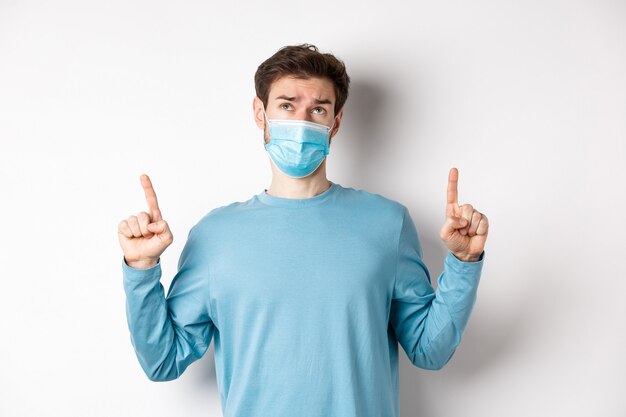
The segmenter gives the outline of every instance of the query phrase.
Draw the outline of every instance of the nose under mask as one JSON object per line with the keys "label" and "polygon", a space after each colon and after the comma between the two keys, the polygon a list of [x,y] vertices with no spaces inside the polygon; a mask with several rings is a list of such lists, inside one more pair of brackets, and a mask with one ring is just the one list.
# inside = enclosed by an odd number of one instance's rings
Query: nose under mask
{"label": "nose under mask", "polygon": [[293,178],[302,178],[311,174],[318,168],[329,153],[329,135],[334,124],[330,127],[320,124],[302,120],[289,120],[269,119],[265,116],[268,123],[270,142],[265,144],[265,148],[277,168],[286,175]]}

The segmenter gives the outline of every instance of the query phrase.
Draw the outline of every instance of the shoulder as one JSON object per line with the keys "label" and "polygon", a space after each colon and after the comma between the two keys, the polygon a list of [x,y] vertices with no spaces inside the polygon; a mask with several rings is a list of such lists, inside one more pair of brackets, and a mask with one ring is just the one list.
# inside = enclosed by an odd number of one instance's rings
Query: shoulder
{"label": "shoulder", "polygon": [[222,225],[238,221],[237,220],[243,212],[248,212],[253,206],[253,198],[243,201],[236,201],[231,203],[216,207],[207,212],[193,227],[192,230],[196,229],[204,231],[208,229],[213,229]]}
{"label": "shoulder", "polygon": [[398,242],[405,223],[405,217],[408,212],[407,207],[400,202],[388,196],[383,194],[362,189],[357,189],[349,187],[345,187],[342,191],[342,198],[346,201],[349,212],[346,214],[348,221],[356,222],[363,233],[367,236],[373,236],[379,243],[388,245],[391,242]]}
{"label": "shoulder", "polygon": [[380,221],[387,220],[392,223],[401,223],[407,207],[398,201],[380,193],[373,192],[368,190],[341,186],[341,195],[343,200],[348,204],[360,212],[370,214]]}

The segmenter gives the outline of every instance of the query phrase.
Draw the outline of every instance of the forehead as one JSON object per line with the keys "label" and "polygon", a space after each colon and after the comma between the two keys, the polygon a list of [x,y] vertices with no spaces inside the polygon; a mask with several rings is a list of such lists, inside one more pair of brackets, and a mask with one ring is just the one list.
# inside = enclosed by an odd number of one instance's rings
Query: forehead
{"label": "forehead", "polygon": [[283,76],[272,83],[268,95],[270,100],[282,95],[293,97],[297,97],[319,99],[328,99],[334,102],[335,98],[334,87],[331,80],[326,78],[313,77],[305,79],[288,76]]}

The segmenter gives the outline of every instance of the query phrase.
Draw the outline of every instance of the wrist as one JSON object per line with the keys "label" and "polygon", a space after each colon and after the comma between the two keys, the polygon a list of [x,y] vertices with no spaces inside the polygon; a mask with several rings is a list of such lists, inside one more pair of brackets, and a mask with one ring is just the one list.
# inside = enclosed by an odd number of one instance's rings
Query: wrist
{"label": "wrist", "polygon": [[158,259],[156,260],[148,259],[150,260],[143,260],[129,261],[125,259],[126,264],[132,268],[137,269],[143,270],[152,268],[153,267],[158,263]]}
{"label": "wrist", "polygon": [[481,254],[477,255],[466,254],[462,253],[458,253],[452,252],[453,255],[459,260],[463,262],[476,262],[480,260]]}

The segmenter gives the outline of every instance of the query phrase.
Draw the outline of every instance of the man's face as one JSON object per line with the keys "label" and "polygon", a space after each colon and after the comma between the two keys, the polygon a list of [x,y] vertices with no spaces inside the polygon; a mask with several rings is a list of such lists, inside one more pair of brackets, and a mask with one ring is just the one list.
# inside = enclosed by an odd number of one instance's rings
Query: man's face
{"label": "man's face", "polygon": [[[335,120],[335,125],[330,134],[331,138],[337,133],[343,112],[343,109],[335,117],[334,108],[336,98],[332,82],[325,78],[315,78],[303,79],[285,76],[272,83],[268,96],[268,103],[265,111],[268,119],[304,120],[325,125],[330,127]],[[264,129],[264,137],[265,143],[269,143],[269,134],[263,112],[263,104],[259,98],[255,97],[253,105],[255,114],[255,121],[260,128]]]}

